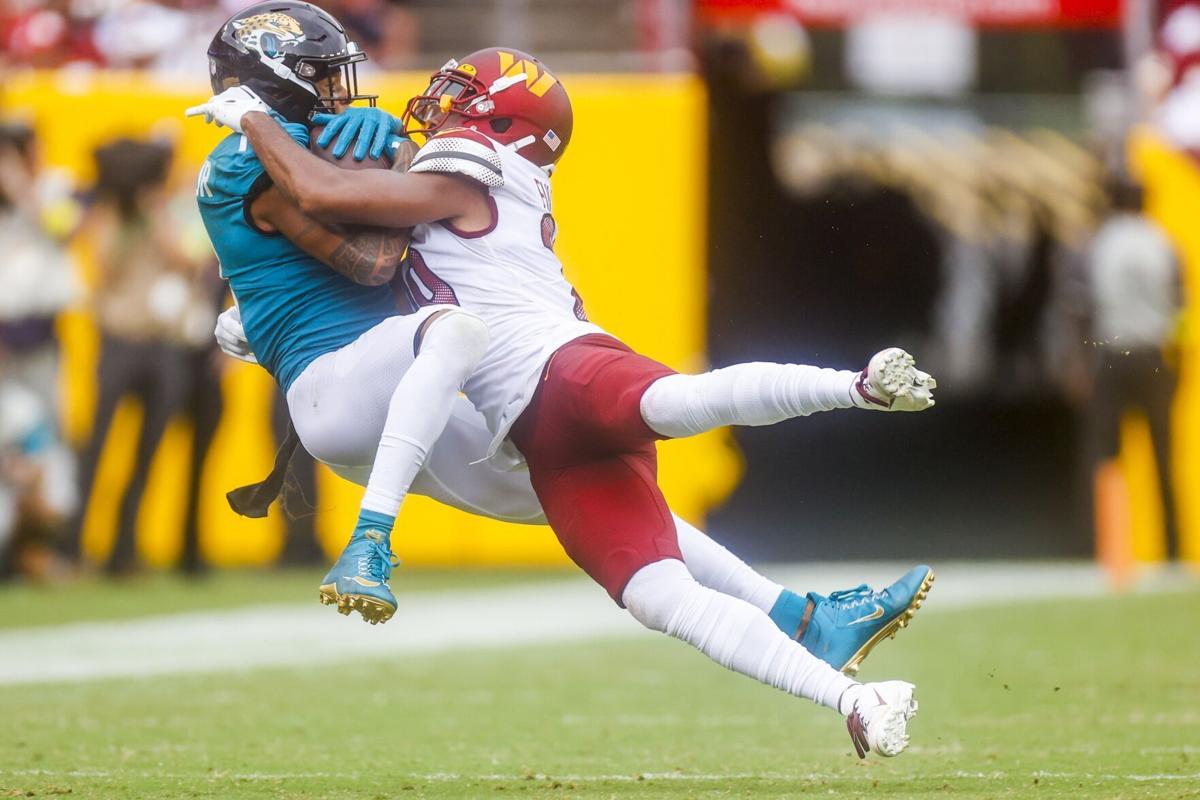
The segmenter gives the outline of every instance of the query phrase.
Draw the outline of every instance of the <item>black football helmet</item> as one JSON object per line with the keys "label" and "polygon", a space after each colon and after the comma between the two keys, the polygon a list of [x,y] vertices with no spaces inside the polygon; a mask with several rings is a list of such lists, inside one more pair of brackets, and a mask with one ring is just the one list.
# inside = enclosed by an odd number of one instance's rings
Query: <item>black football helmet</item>
{"label": "black football helmet", "polygon": [[[314,112],[334,112],[334,102],[368,101],[373,107],[376,96],[358,94],[356,64],[368,58],[355,43],[349,40],[343,26],[328,13],[310,3],[285,1],[263,2],[247,7],[226,21],[211,42],[208,52],[212,91],[217,94],[234,85],[242,85],[254,91],[273,109],[292,122],[306,123]],[[320,85],[340,71],[347,95],[338,97],[323,94]]]}

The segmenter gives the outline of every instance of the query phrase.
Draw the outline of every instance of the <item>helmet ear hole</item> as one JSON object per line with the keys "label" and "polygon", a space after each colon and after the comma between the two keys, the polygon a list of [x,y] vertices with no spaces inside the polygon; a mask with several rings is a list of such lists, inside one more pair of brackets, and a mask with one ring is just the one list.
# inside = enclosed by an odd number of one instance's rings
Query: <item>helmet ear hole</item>
{"label": "helmet ear hole", "polygon": [[490,119],[490,126],[493,132],[500,134],[507,132],[511,126],[513,121],[511,118]]}

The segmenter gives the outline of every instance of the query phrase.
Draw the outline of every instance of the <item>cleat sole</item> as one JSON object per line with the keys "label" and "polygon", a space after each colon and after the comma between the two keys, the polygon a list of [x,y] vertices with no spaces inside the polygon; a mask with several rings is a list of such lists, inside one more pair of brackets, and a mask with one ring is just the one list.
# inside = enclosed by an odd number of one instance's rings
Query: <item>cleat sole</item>
{"label": "cleat sole", "polygon": [[873,648],[885,638],[894,639],[899,630],[907,627],[909,623],[928,596],[931,586],[935,579],[935,572],[930,569],[909,606],[894,619],[882,628],[867,641],[843,666],[840,671],[847,675],[852,677],[857,675],[862,663]]}
{"label": "cleat sole", "polygon": [[394,614],[396,610],[394,606],[371,597],[356,595],[339,595],[334,584],[321,585],[319,592],[319,599],[322,604],[335,606],[339,614],[349,616],[352,612],[357,611],[365,621],[373,625],[388,621]]}
{"label": "cleat sole", "polygon": [[897,348],[886,351],[882,361],[875,365],[876,369],[873,377],[880,386],[893,397],[907,395],[913,390],[915,379],[915,361],[912,356]]}

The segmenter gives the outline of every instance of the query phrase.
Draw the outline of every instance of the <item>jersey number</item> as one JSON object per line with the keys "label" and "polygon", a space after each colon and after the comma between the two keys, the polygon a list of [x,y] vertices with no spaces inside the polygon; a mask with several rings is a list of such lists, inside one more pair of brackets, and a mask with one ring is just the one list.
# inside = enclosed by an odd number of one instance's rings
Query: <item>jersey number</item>
{"label": "jersey number", "polygon": [[432,272],[419,252],[410,248],[404,267],[404,282],[406,291],[413,304],[418,307],[436,304],[445,304],[460,305],[452,287]]}
{"label": "jersey number", "polygon": [[[557,234],[557,224],[551,213],[546,213],[541,217],[540,231],[541,239],[544,246],[553,253]],[[581,321],[589,321],[581,297],[572,286],[571,292],[575,302],[573,310],[575,317]],[[542,184],[539,180],[537,184],[547,208],[550,205],[548,188],[543,191]]]}
{"label": "jersey number", "polygon": [[574,299],[574,304],[573,313],[578,320],[586,322],[589,321],[587,314],[585,310],[583,300],[577,291],[572,287],[571,292]]}
{"label": "jersey number", "polygon": [[196,187],[196,196],[202,198],[206,197],[210,198],[214,196],[209,184],[212,167],[210,162],[206,160],[203,164],[198,175]]}

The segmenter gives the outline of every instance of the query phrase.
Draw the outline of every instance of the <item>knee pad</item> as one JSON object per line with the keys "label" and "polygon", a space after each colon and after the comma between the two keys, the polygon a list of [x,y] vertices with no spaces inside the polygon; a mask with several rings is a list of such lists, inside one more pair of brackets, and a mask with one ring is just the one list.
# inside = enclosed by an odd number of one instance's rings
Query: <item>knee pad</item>
{"label": "knee pad", "polygon": [[489,331],[485,322],[480,318],[468,312],[456,308],[443,313],[430,322],[422,337],[420,352],[435,350],[442,354],[459,358],[466,364],[468,370],[472,370],[486,352],[490,339]]}
{"label": "knee pad", "polygon": [[622,593],[622,602],[633,617],[646,627],[667,634],[672,619],[685,604],[690,594],[699,586],[689,572],[683,562],[676,559],[665,559],[640,568],[629,581]]}

